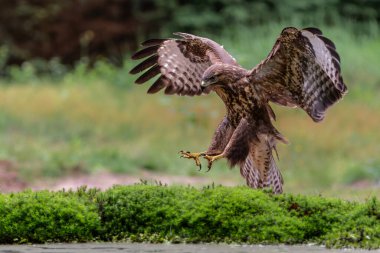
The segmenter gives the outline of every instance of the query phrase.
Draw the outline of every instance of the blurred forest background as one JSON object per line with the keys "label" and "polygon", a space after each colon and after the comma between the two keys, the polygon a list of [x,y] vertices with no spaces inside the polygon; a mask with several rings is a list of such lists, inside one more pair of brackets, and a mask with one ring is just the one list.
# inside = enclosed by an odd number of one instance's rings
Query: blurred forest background
{"label": "blurred forest background", "polygon": [[39,188],[61,187],[60,180],[66,180],[66,186],[75,179],[73,185],[81,183],[98,186],[107,182],[128,183],[144,178],[180,183],[245,184],[237,168],[230,170],[224,161],[218,161],[209,173],[199,172],[192,161],[179,159],[178,150],[202,151],[208,146],[214,130],[224,114],[224,106],[216,96],[189,98],[160,95],[149,96],[145,94],[147,87],[133,85],[134,78],[127,73],[135,63],[129,57],[144,39],[155,37],[170,37],[173,32],[179,31],[193,33],[210,38],[222,44],[245,67],[252,68],[268,54],[281,30],[287,26],[305,27],[318,26],[327,37],[334,41],[342,60],[343,78],[350,90],[345,99],[328,111],[326,119],[317,125],[302,111],[274,106],[278,119],[275,125],[291,141],[291,145],[279,145],[280,165],[285,181],[285,191],[298,193],[321,194],[361,199],[380,194],[380,25],[380,0],[209,0],[205,1],[159,0],[2,0],[0,7],[0,191],[19,190],[26,187]]}

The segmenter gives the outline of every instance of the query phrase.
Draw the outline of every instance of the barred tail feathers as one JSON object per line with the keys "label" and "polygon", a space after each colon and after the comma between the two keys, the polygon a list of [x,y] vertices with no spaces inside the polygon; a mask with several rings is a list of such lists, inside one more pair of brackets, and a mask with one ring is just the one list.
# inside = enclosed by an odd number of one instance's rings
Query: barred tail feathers
{"label": "barred tail feathers", "polygon": [[281,173],[278,168],[274,159],[273,154],[273,149],[275,152],[275,144],[277,141],[277,139],[274,135],[261,134],[258,136],[259,142],[252,143],[249,154],[246,159],[244,164],[241,165],[240,168],[241,175],[245,178],[248,186],[254,188],[272,188],[273,192],[277,194],[282,192],[283,179]]}

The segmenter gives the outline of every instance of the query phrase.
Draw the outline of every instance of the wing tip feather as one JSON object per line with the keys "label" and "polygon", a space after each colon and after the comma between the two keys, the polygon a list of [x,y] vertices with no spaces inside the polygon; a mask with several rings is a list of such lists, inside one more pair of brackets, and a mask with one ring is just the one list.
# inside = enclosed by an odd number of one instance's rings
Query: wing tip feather
{"label": "wing tip feather", "polygon": [[157,64],[158,56],[157,54],[153,54],[152,56],[146,59],[142,62],[137,65],[132,69],[128,72],[131,74],[137,74],[153,66],[153,65]]}
{"label": "wing tip feather", "polygon": [[158,92],[164,88],[165,86],[165,81],[163,77],[161,77],[155,81],[150,87],[147,92],[149,94],[154,94]]}
{"label": "wing tip feather", "polygon": [[134,53],[131,57],[132,60],[137,60],[142,59],[144,58],[152,55],[155,54],[160,46],[161,45],[155,45],[151,46],[145,47],[138,51]]}
{"label": "wing tip feather", "polygon": [[140,44],[145,47],[160,45],[164,42],[168,40],[169,39],[149,39],[145,41]]}
{"label": "wing tip feather", "polygon": [[322,40],[326,45],[332,47],[335,51],[336,49],[335,43],[328,38],[324,36],[319,35],[318,38]]}
{"label": "wing tip feather", "polygon": [[318,28],[314,27],[307,27],[302,29],[303,30],[305,30],[317,35],[322,35],[322,31]]}
{"label": "wing tip feather", "polygon": [[138,84],[142,84],[148,81],[160,73],[160,66],[156,64],[156,65],[153,66],[145,72],[139,77],[136,79],[135,83]]}

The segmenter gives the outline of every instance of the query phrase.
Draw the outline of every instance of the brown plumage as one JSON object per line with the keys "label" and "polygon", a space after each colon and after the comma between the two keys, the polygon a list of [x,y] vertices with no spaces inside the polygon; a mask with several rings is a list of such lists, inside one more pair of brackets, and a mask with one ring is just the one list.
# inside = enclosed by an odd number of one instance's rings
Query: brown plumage
{"label": "brown plumage", "polygon": [[141,44],[145,47],[133,55],[132,59],[147,58],[130,71],[131,75],[145,71],[135,82],[139,84],[144,83],[156,76],[160,75],[148,90],[148,93],[155,93],[163,89],[165,94],[192,95],[207,94],[211,91],[215,91],[225,104],[227,113],[215,133],[210,146],[206,152],[196,153],[182,152],[182,157],[195,159],[196,164],[200,166],[199,157],[207,158],[209,170],[214,161],[223,157],[227,158],[231,166],[239,165],[241,174],[245,178],[248,185],[253,188],[271,187],[275,193],[282,193],[283,179],[273,156],[278,141],[287,143],[286,139],[277,131],[272,122],[275,118],[275,114],[269,104],[270,101],[284,106],[299,107],[306,111],[315,122],[321,121],[327,108],[342,98],[347,90],[340,73],[340,59],[333,42],[323,36],[321,31],[316,28],[306,28],[301,30],[291,27],[283,30],[267,58],[250,71],[239,66],[234,58],[217,43],[209,39],[183,33],[175,33],[181,38],[173,39],[152,39]]}

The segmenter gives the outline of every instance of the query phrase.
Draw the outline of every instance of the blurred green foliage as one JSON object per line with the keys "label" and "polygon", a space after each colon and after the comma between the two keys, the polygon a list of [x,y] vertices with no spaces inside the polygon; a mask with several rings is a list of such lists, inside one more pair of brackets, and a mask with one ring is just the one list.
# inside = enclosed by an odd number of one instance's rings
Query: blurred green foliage
{"label": "blurred green foliage", "polygon": [[374,182],[380,185],[380,160],[373,158],[368,161],[359,164],[357,163],[350,166],[349,167],[345,173],[343,177],[343,179],[344,183],[348,184],[352,184],[365,181],[370,182]]}
{"label": "blurred green foliage", "polygon": [[247,187],[237,187],[231,188],[211,185],[200,189],[190,187],[151,185],[144,184],[114,187],[103,192],[93,189],[80,188],[76,191],[42,192],[25,191],[20,193],[0,195],[0,243],[28,243],[88,241],[100,240],[109,241],[151,242],[156,243],[169,242],[178,243],[182,242],[193,243],[205,242],[287,244],[316,243],[336,248],[349,247],[372,249],[380,248],[380,203],[376,198],[372,198],[363,203],[349,202],[336,199],[330,199],[319,196],[273,195],[269,192],[254,190]]}
{"label": "blurred green foliage", "polygon": [[[141,39],[164,34],[168,37],[173,31],[194,32],[204,32],[208,34],[220,35],[225,29],[253,28],[273,23],[290,23],[296,21],[302,26],[308,24],[320,25],[325,24],[330,26],[345,25],[347,20],[355,21],[355,32],[359,34],[373,33],[371,23],[380,22],[380,0],[284,0],[280,1],[272,0],[216,0],[198,1],[134,0],[123,1],[115,0],[75,0],[55,1],[45,0],[39,1],[8,0],[0,2],[0,47],[7,49],[6,65],[19,64],[23,62],[40,58],[48,60],[58,57],[63,63],[72,65],[83,57],[89,57],[92,63],[102,58],[106,58],[115,64],[120,65],[125,53],[136,48]],[[0,70],[3,57],[0,52]]]}
{"label": "blurred green foliage", "polygon": [[366,23],[372,21],[380,21],[380,1],[373,1],[367,0],[363,1],[357,0],[346,1],[342,0],[303,0],[299,1],[291,0],[278,1],[274,0],[237,0],[233,1],[225,0],[211,0],[207,1],[194,1],[190,2],[182,1],[173,1],[169,5],[164,1],[157,1],[162,9],[170,9],[171,17],[167,22],[168,30],[205,31],[217,34],[224,29],[231,27],[237,27],[241,26],[254,28],[255,26],[259,26],[271,23],[288,22],[296,20],[301,24],[313,23],[317,24],[340,25],[346,19]]}

